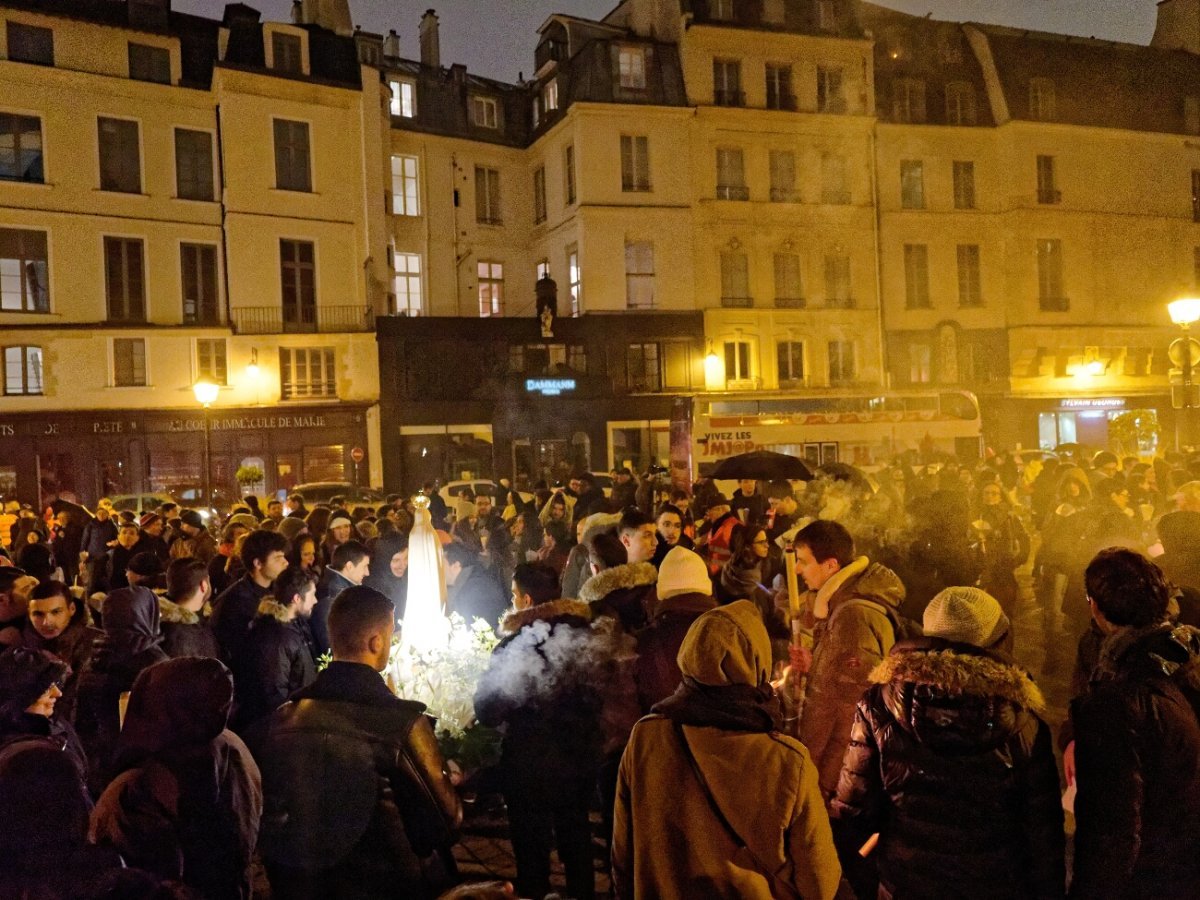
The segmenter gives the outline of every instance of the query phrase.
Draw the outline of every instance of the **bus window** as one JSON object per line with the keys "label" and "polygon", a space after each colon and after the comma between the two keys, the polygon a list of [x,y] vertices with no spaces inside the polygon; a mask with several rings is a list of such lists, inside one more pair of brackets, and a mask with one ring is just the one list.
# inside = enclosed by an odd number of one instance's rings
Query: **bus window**
{"label": "bus window", "polygon": [[973,420],[979,417],[978,407],[971,396],[960,393],[942,393],[940,397],[941,412],[945,415],[965,420]]}

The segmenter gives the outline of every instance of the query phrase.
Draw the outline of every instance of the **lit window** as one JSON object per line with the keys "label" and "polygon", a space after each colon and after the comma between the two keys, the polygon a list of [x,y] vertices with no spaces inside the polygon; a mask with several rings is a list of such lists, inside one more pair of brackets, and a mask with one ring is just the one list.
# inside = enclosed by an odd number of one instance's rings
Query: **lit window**
{"label": "lit window", "polygon": [[504,279],[503,264],[495,261],[480,260],[477,265],[478,292],[480,313],[481,318],[502,316],[504,312]]}
{"label": "lit window", "polygon": [[653,309],[655,305],[655,284],[654,247],[651,241],[626,242],[625,249],[625,260],[627,295],[627,309]]}
{"label": "lit window", "polygon": [[146,364],[146,351],[145,340],[141,338],[131,339],[119,339],[113,339],[113,384],[118,387],[135,386],[147,386]]}
{"label": "lit window", "polygon": [[43,361],[42,348],[35,346],[13,346],[4,348],[4,376],[3,391],[5,395],[40,395],[44,393],[43,380]]}
{"label": "lit window", "polygon": [[422,289],[421,258],[418,254],[395,252],[393,256],[393,288],[395,299],[395,314],[412,317],[420,315],[422,307]]}
{"label": "lit window", "polygon": [[46,231],[0,228],[0,312],[50,312],[48,288],[48,252]]}
{"label": "lit window", "polygon": [[541,94],[542,98],[542,105],[544,112],[548,114],[552,111],[557,110],[559,105],[559,96],[557,79],[552,79],[543,86]]}
{"label": "lit window", "polygon": [[0,180],[14,180],[36,182],[44,182],[41,122],[39,118],[12,114],[0,113]]}
{"label": "lit window", "polygon": [[642,89],[646,88],[645,51],[641,48],[629,48],[623,47],[618,51],[619,75],[619,83],[622,88],[631,89]]}
{"label": "lit window", "polygon": [[414,118],[416,114],[416,85],[414,81],[399,79],[391,79],[389,83],[390,99],[390,115],[408,118]]}
{"label": "lit window", "polygon": [[730,341],[724,343],[725,377],[727,382],[746,382],[752,378],[751,363],[751,344],[746,341]]}
{"label": "lit window", "polygon": [[579,256],[577,245],[572,244],[567,249],[568,282],[571,305],[571,316],[578,316],[582,313],[581,296],[581,271],[579,263]]}
{"label": "lit window", "polygon": [[414,156],[400,155],[393,155],[391,160],[392,170],[392,211],[394,215],[411,216],[420,216],[418,165],[418,158]]}
{"label": "lit window", "polygon": [[337,386],[335,366],[335,352],[333,348],[280,348],[281,400],[322,398],[327,399],[337,399]]}

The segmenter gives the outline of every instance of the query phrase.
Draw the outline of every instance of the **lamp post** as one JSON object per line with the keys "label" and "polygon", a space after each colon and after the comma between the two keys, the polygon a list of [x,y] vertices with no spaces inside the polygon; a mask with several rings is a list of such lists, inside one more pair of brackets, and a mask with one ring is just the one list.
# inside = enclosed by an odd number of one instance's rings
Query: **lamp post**
{"label": "lamp post", "polygon": [[[1191,326],[1200,320],[1200,298],[1185,298],[1168,303],[1168,312],[1173,323],[1180,326],[1185,335],[1172,342],[1169,353],[1171,360],[1181,368],[1182,402],[1177,406],[1182,411],[1176,423],[1176,450],[1182,449],[1181,443],[1186,446],[1191,444],[1190,410],[1195,406],[1192,383],[1194,363],[1200,362],[1200,356],[1197,352],[1197,342],[1191,336],[1189,332]],[[1180,429],[1180,418],[1184,427]]]}
{"label": "lamp post", "polygon": [[193,385],[193,390],[196,400],[203,406],[204,424],[203,482],[203,496],[206,508],[213,507],[211,487],[211,435],[210,406],[217,398],[219,391],[219,385],[202,378]]}

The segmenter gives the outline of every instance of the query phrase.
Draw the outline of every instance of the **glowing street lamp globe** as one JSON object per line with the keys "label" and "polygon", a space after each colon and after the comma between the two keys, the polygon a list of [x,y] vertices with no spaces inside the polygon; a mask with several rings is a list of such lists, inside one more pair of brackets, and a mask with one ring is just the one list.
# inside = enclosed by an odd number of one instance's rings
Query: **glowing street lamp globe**
{"label": "glowing street lamp globe", "polygon": [[1168,312],[1173,323],[1186,328],[1200,320],[1200,298],[1184,298],[1168,303]]}
{"label": "glowing street lamp globe", "polygon": [[217,398],[219,391],[219,386],[211,381],[203,380],[196,382],[193,386],[193,390],[196,401],[206,407],[210,406]]}

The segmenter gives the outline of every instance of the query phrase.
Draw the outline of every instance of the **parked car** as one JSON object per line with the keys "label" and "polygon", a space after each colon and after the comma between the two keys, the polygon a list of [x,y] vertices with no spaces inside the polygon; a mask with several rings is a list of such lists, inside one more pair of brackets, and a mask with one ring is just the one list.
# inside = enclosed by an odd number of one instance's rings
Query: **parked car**
{"label": "parked car", "polygon": [[439,490],[439,494],[448,506],[452,507],[462,495],[469,491],[474,495],[483,494],[495,497],[497,490],[497,485],[490,479],[475,479],[473,480],[461,480],[448,482]]}
{"label": "parked car", "polygon": [[357,506],[365,506],[376,507],[384,502],[385,496],[381,491],[354,485],[348,482],[315,482],[300,484],[285,492],[286,494],[297,493],[302,494],[308,507],[328,503],[335,497],[344,497],[348,508],[352,509]]}

